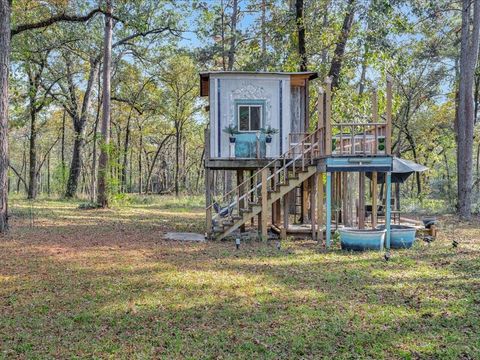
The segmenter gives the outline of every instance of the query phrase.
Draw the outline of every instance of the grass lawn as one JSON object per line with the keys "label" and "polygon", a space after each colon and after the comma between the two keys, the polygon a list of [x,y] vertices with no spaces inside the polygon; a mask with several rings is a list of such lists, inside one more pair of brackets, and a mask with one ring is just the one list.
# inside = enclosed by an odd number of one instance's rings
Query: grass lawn
{"label": "grass lawn", "polygon": [[[480,359],[480,224],[457,224],[455,229],[444,226],[437,241],[429,245],[419,242],[413,250],[394,251],[392,259],[386,263],[379,252],[352,254],[335,249],[325,252],[311,241],[288,241],[278,251],[272,244],[255,242],[245,243],[238,252],[232,242],[182,243],[162,240],[166,231],[202,231],[204,216],[200,200],[163,198],[153,201],[137,201],[107,210],[78,210],[78,203],[40,200],[31,205],[27,201],[12,199],[11,233],[0,240],[0,357],[9,358],[309,358],[389,358]],[[451,245],[453,237],[461,243],[455,250]],[[454,219],[445,219],[443,224],[454,223]]]}

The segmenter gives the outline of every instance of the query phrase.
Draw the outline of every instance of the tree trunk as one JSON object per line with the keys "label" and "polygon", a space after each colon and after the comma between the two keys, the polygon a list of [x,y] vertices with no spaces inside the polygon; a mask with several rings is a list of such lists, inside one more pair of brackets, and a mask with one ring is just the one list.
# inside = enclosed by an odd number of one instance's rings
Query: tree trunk
{"label": "tree trunk", "polygon": [[480,194],[480,181],[478,181],[480,178],[480,141],[477,145],[476,160],[476,175],[477,179],[476,182],[477,192],[479,192]]}
{"label": "tree trunk", "polygon": [[66,116],[66,112],[65,110],[63,111],[62,124],[61,147],[61,169],[62,185],[62,190],[64,185],[65,187],[65,172],[66,168],[65,157],[65,130]]}
{"label": "tree trunk", "polygon": [[475,70],[477,63],[479,48],[480,12],[480,0],[474,0],[473,11],[473,27],[470,26],[472,19],[472,8],[470,0],[463,0],[461,40],[460,69],[459,100],[457,114],[457,145],[458,197],[458,214],[461,219],[467,220],[471,218],[472,169],[473,153],[474,104],[473,94]]}
{"label": "tree trunk", "polygon": [[82,158],[83,147],[84,143],[83,134],[76,131],[74,143],[71,163],[68,181],[66,190],[65,197],[70,198],[74,197],[76,193],[78,185],[78,181],[81,172]]}
{"label": "tree trunk", "polygon": [[448,195],[449,203],[451,206],[453,202],[452,199],[452,195],[453,193],[452,188],[452,184],[450,172],[446,151],[444,149],[443,153],[443,157],[445,165],[446,170],[447,184],[447,189]]}
{"label": "tree trunk", "polygon": [[295,17],[297,29],[298,43],[298,54],[300,59],[299,64],[299,71],[307,71],[307,61],[305,41],[304,10],[304,0],[296,0],[295,5]]}
{"label": "tree trunk", "polygon": [[128,149],[130,142],[130,125],[131,117],[129,116],[127,121],[125,139],[123,153],[123,163],[121,171],[121,188],[122,192],[126,192],[127,184],[127,177],[128,155]]}
{"label": "tree trunk", "polygon": [[50,169],[50,151],[47,156],[48,156],[47,161],[47,193],[49,197],[51,194],[51,186],[50,182],[51,178]]}
{"label": "tree trunk", "polygon": [[151,178],[155,164],[156,164],[158,157],[161,151],[168,140],[170,139],[171,135],[168,135],[168,136],[164,138],[158,146],[158,147],[154,155],[152,162],[148,168],[148,171],[146,181],[146,188],[148,189],[150,184]]}
{"label": "tree trunk", "polygon": [[142,165],[142,156],[143,140],[142,129],[139,125],[139,130],[140,136],[139,143],[138,162],[138,193],[142,195],[143,187],[143,183],[142,170],[143,172]]}
{"label": "tree trunk", "polygon": [[92,158],[92,165],[91,184],[90,197],[92,204],[96,199],[96,191],[97,169],[97,137],[99,121],[100,117],[101,99],[102,94],[101,93],[100,76],[98,79],[98,91],[97,108],[94,127],[93,141]]}
{"label": "tree trunk", "polygon": [[364,46],[364,54],[362,63],[361,68],[361,73],[359,83],[359,93],[360,97],[362,96],[365,90],[365,86],[367,67],[367,66],[368,47],[366,43]]}
{"label": "tree trunk", "polygon": [[223,71],[226,71],[226,59],[225,40],[225,11],[224,0],[221,0],[221,5],[220,3],[221,9],[221,33],[222,53],[222,67]]}
{"label": "tree trunk", "polygon": [[110,133],[109,135],[110,121],[110,113],[111,93],[110,89],[111,85],[111,60],[113,23],[111,15],[112,11],[111,1],[107,0],[106,5],[104,44],[103,77],[103,87],[102,122],[101,126],[102,140],[102,145],[100,151],[98,175],[98,190],[97,201],[100,206],[104,208],[108,206],[107,179],[108,171],[109,153]]}
{"label": "tree trunk", "polygon": [[175,180],[174,178],[175,184],[175,196],[178,197],[179,195],[179,172],[180,164],[179,166],[180,156],[180,144],[181,146],[180,131],[177,125],[176,131],[176,135],[175,156]]}
{"label": "tree trunk", "polygon": [[36,124],[36,116],[34,108],[35,106],[34,102],[35,100],[31,98],[30,108],[30,126],[29,149],[29,182],[27,198],[31,200],[35,199],[37,194],[37,162],[36,158],[37,154],[36,147],[36,139],[37,135]]}
{"label": "tree trunk", "polygon": [[10,24],[11,0],[0,0],[0,233],[5,233],[8,229],[8,167],[9,163],[8,152],[8,88],[10,49]]}
{"label": "tree trunk", "polygon": [[237,23],[238,11],[238,0],[233,0],[232,10],[231,23],[231,33],[230,46],[228,54],[228,69],[229,71],[233,70],[235,60],[236,42]]}
{"label": "tree trunk", "polygon": [[[323,31],[327,31],[328,27],[328,14],[330,2],[330,0],[326,1],[325,2],[324,9],[323,13],[322,26]],[[328,53],[328,49],[324,48],[321,53],[321,61],[322,65],[326,65],[327,61]]]}
{"label": "tree trunk", "polygon": [[329,75],[332,79],[332,87],[338,87],[339,82],[339,78],[346,46],[347,42],[353,22],[355,11],[355,0],[348,0],[347,11],[343,22],[342,29],[337,42],[329,73]]}
{"label": "tree trunk", "polygon": [[261,31],[262,51],[261,53],[262,57],[262,67],[263,71],[266,71],[267,67],[266,52],[266,0],[262,0],[261,7]]}
{"label": "tree trunk", "polygon": [[[74,197],[76,193],[81,172],[84,143],[85,131],[89,109],[90,108],[92,91],[97,75],[98,65],[98,61],[92,59],[90,62],[90,71],[82,105],[81,113],[79,117],[77,115],[73,116],[74,134],[75,137],[71,163],[65,196],[65,197],[70,198]],[[72,92],[71,97],[75,96],[74,91],[73,81],[70,77],[71,86],[70,87]],[[76,110],[73,114],[77,114]]]}

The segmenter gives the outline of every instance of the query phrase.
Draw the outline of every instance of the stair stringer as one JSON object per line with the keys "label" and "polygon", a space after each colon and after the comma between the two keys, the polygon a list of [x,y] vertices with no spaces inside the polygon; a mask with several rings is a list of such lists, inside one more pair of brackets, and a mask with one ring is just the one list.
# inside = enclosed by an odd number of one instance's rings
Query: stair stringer
{"label": "stair stringer", "polygon": [[[278,190],[271,192],[266,205],[270,208],[274,202],[280,199],[286,194],[301,184],[312,176],[317,172],[317,165],[311,165],[306,167],[306,171],[297,173],[298,178],[289,179],[288,184],[282,184],[278,186]],[[252,205],[251,210],[242,214],[242,218],[237,220],[231,225],[221,233],[214,238],[217,240],[221,240],[239,228],[253,217],[259,214],[262,210],[260,205]]]}

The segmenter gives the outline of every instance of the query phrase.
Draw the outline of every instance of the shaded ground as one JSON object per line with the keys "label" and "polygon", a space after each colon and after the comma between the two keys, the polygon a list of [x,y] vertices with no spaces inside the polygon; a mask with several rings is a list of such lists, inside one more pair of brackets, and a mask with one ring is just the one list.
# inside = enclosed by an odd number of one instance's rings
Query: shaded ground
{"label": "shaded ground", "polygon": [[[243,244],[239,252],[231,242],[206,243],[166,241],[161,239],[167,231],[202,232],[203,212],[199,201],[182,200],[178,202],[170,198],[153,203],[128,205],[110,210],[77,210],[77,204],[57,201],[37,201],[32,210],[26,201],[13,201],[12,233],[0,241],[0,358],[66,358],[77,357],[100,358],[280,358],[480,358],[480,231],[477,224],[444,225],[439,240],[429,246],[420,242],[413,250],[395,251],[390,262],[384,262],[380,253],[351,254],[335,250],[325,253],[310,241],[286,242],[279,251],[271,244],[253,242]],[[455,250],[451,245],[453,237],[461,243]]]}

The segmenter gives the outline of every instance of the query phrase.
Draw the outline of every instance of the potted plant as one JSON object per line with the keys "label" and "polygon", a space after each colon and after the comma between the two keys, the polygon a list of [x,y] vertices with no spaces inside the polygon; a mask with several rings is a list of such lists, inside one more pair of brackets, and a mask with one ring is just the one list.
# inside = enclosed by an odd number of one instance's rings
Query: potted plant
{"label": "potted plant", "polygon": [[224,132],[230,135],[229,136],[230,143],[235,143],[236,137],[235,139],[235,135],[239,133],[239,132],[236,126],[232,124],[223,129]]}
{"label": "potted plant", "polygon": [[266,127],[261,129],[262,133],[264,133],[266,137],[266,143],[271,143],[272,139],[272,135],[276,134],[280,130],[270,127],[272,126],[268,126]]}

